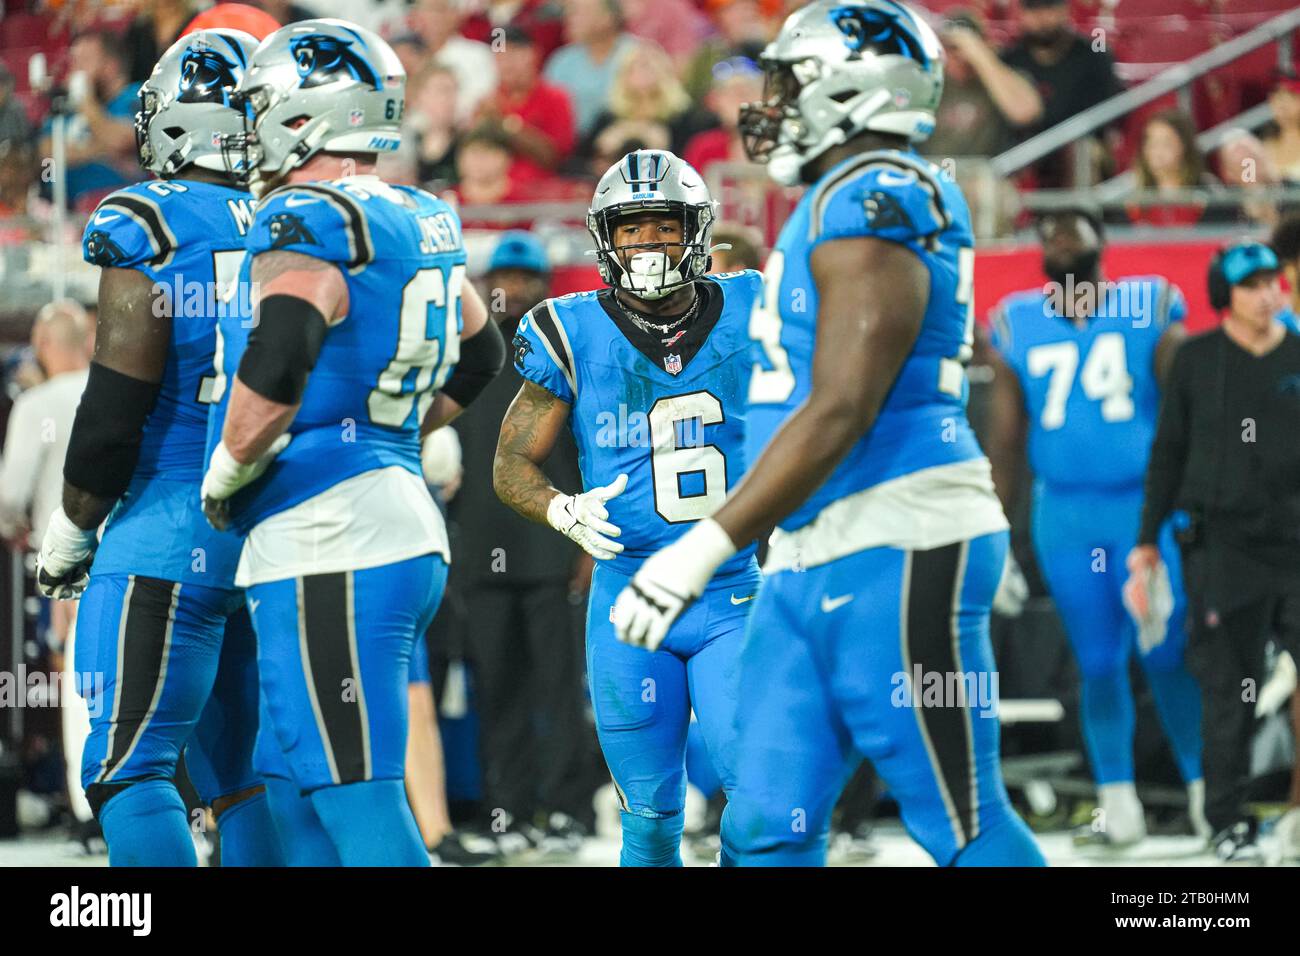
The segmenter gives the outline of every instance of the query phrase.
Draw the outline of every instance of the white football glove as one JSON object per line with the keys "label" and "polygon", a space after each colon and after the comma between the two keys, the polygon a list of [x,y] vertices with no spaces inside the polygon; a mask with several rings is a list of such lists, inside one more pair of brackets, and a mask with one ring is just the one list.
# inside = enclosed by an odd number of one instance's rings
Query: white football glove
{"label": "white football glove", "polygon": [[999,583],[993,600],[992,609],[1000,615],[1011,618],[1018,618],[1022,613],[1029,594],[1028,584],[1012,552],[1008,549],[1007,556]]}
{"label": "white football glove", "polygon": [[712,518],[701,521],[674,543],[660,550],[647,559],[618,597],[612,614],[618,640],[654,651],[661,645],[672,625],[690,603],[699,597],[718,567],[738,550],[725,531]]}
{"label": "white football glove", "polygon": [[605,503],[622,493],[629,477],[622,473],[611,484],[576,495],[556,495],[548,504],[547,519],[551,526],[571,539],[597,560],[608,560],[624,550],[624,545],[610,539],[621,536],[621,529],[607,520],[608,512]]}
{"label": "white football glove", "polygon": [[71,521],[60,506],[51,514],[37,560],[37,586],[44,596],[59,600],[69,600],[80,596],[87,586],[89,571],[98,543],[97,529],[81,529]]}
{"label": "white football glove", "polygon": [[259,478],[266,470],[274,459],[290,443],[291,437],[287,432],[275,440],[265,453],[253,462],[245,464],[236,461],[222,441],[215,448],[200,490],[204,513],[210,525],[220,531],[226,530],[229,523],[229,498],[242,488]]}

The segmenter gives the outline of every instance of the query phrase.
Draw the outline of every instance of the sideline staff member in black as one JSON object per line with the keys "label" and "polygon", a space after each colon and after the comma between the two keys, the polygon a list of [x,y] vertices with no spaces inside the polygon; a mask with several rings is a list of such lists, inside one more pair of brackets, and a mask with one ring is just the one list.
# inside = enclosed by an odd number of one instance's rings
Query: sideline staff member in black
{"label": "sideline staff member in black", "polygon": [[1242,859],[1256,853],[1256,821],[1248,818],[1243,801],[1249,762],[1256,689],[1263,680],[1265,642],[1277,633],[1296,651],[1300,606],[1300,340],[1275,318],[1283,305],[1277,257],[1268,246],[1244,241],[1219,252],[1210,264],[1210,304],[1226,313],[1220,328],[1186,341],[1176,355],[1167,382],[1147,475],[1139,542],[1127,560],[1136,577],[1156,567],[1158,528],[1175,508],[1187,513],[1179,537],[1190,610],[1188,664],[1201,684],[1207,817],[1216,834],[1212,842],[1221,859]]}

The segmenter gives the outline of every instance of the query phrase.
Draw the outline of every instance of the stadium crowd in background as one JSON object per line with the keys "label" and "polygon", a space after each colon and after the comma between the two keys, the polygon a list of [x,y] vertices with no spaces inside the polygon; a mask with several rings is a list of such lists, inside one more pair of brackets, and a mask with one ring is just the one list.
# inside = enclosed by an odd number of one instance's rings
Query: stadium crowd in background
{"label": "stadium crowd in background", "polygon": [[[764,92],[756,57],[798,0],[397,0],[263,0],[253,3],[283,22],[313,16],[341,16],[374,28],[388,38],[409,73],[402,148],[379,165],[387,181],[423,185],[460,205],[467,230],[529,228],[534,214],[476,215],[476,207],[555,200],[586,203],[595,179],[618,157],[636,148],[673,149],[705,175],[717,164],[747,164],[737,124],[738,108]],[[483,805],[547,825],[561,835],[592,828],[590,796],[601,774],[591,766],[593,732],[585,707],[580,646],[584,558],[569,542],[508,512],[486,484],[499,421],[520,380],[510,366],[457,425],[466,473],[481,476],[451,495],[448,510],[461,548],[451,585],[461,609],[476,621],[475,644],[464,647],[475,681]],[[139,178],[132,127],[138,87],[158,57],[202,5],[183,0],[10,2],[6,12],[38,17],[32,44],[7,42],[0,68],[0,245],[29,242],[50,222],[52,191],[40,165],[51,153],[51,111],[66,116],[69,207],[85,216],[107,192]],[[939,4],[949,71],[936,134],[923,149],[929,158],[994,156],[1122,91],[1116,52],[1097,48],[1075,5],[1062,0],[1021,0],[1017,8],[1001,3]],[[1273,240],[1297,310],[1300,306],[1300,221],[1255,194],[1263,187],[1300,181],[1300,78],[1283,73],[1270,78],[1272,124],[1258,137],[1243,128],[1207,157],[1195,137],[1210,125],[1200,113],[1164,108],[1130,124],[1115,123],[1089,142],[1094,167],[1109,175],[1127,169],[1144,192],[1205,186],[1247,198],[1225,215],[1201,202],[1125,209],[1133,224],[1165,226],[1235,222],[1244,228],[1278,225]],[[11,541],[46,514],[30,451],[31,407],[41,395],[71,393],[88,334],[75,305],[51,304],[35,320],[32,336],[37,369],[10,369],[4,385],[16,401],[0,466],[0,516]],[[553,273],[544,246],[530,235],[502,235],[478,284],[507,340],[524,312],[549,291]],[[715,271],[759,268],[771,237],[741,224],[722,224],[714,239],[732,247],[715,255]],[[1024,191],[1071,185],[1074,166],[1058,151],[1016,178]],[[510,540],[508,571],[490,574],[495,554],[472,552],[474,540]],[[29,85],[26,56],[44,52],[54,83],[44,92]],[[552,462],[558,487],[575,488],[573,452],[568,448]],[[571,644],[543,646],[557,632],[573,637]]]}

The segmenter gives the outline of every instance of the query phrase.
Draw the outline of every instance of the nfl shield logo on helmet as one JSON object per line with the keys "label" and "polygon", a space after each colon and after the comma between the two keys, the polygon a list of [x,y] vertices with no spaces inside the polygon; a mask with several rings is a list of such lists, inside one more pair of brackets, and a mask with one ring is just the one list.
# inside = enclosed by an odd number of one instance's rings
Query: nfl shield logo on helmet
{"label": "nfl shield logo on helmet", "polygon": [[667,372],[674,375],[679,374],[682,370],[682,363],[680,354],[670,354],[665,356],[664,361],[664,366]]}
{"label": "nfl shield logo on helmet", "polygon": [[364,121],[364,111],[360,109],[354,109],[349,112],[348,121],[350,126],[360,126]]}

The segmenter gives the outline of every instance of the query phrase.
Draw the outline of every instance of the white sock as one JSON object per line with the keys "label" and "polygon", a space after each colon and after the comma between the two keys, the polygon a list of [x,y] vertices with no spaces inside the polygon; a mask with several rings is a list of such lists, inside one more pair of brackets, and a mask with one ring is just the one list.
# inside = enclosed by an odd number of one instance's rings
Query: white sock
{"label": "white sock", "polygon": [[1120,845],[1136,843],[1145,837],[1146,831],[1143,808],[1137,796],[1134,782],[1104,784],[1098,788],[1100,806],[1104,814],[1104,831],[1113,844]]}
{"label": "white sock", "polygon": [[1197,836],[1208,840],[1212,835],[1212,831],[1204,812],[1205,802],[1205,784],[1203,779],[1197,779],[1187,783],[1188,807],[1189,815],[1194,832]]}

